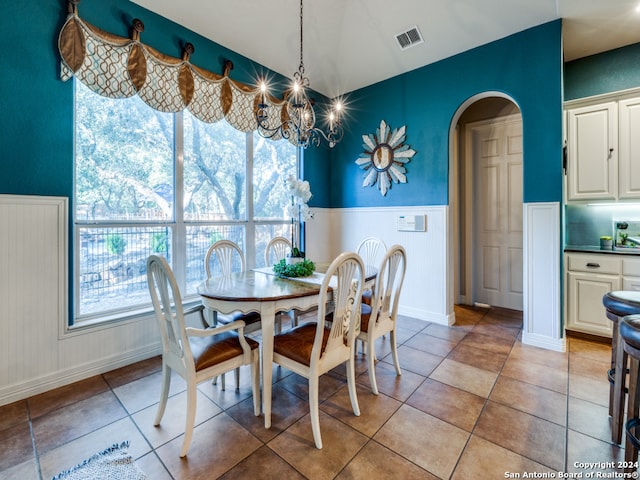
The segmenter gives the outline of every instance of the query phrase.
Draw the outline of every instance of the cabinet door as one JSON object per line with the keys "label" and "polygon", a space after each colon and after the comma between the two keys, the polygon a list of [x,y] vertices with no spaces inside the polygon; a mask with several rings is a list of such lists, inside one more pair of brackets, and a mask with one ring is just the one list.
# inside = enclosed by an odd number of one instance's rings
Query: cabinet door
{"label": "cabinet door", "polygon": [[629,291],[640,291],[640,277],[623,277],[623,283],[622,290]]}
{"label": "cabinet door", "polygon": [[618,190],[619,198],[640,198],[640,98],[621,100],[618,105],[619,113],[619,179]]}
{"label": "cabinet door", "polygon": [[567,200],[612,200],[617,198],[618,171],[617,132],[617,105],[614,101],[602,104],[572,109],[568,111],[568,156],[567,179]]}
{"label": "cabinet door", "polygon": [[610,291],[620,290],[620,276],[602,275],[568,271],[567,276],[567,329],[610,337],[612,332],[612,323],[607,317],[602,301],[603,296]]}

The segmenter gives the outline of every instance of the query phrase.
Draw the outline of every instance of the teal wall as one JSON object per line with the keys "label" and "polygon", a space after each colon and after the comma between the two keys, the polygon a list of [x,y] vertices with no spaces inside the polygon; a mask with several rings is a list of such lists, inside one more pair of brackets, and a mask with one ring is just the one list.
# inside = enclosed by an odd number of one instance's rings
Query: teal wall
{"label": "teal wall", "polygon": [[[3,52],[0,58],[0,104],[2,113],[0,120],[0,193],[11,194],[67,196],[72,199],[73,189],[73,81],[63,82],[59,79],[59,55],[57,45],[58,35],[67,15],[66,0],[39,0],[20,2],[6,2],[0,21],[0,42]],[[193,64],[216,73],[222,74],[224,59],[230,59],[234,65],[230,78],[249,84],[254,83],[256,78],[266,73],[275,80],[274,94],[282,91],[285,81],[282,77],[235,53],[126,0],[82,0],[78,9],[80,18],[108,32],[125,37],[130,37],[130,26],[133,18],[142,19],[145,29],[141,36],[141,41],[170,56],[181,57],[183,44],[190,42],[195,45],[195,53],[190,57]],[[329,180],[324,184],[314,185],[314,197],[329,202]],[[322,150],[314,154],[327,159],[328,152]],[[319,102],[327,100],[318,95]]]}
{"label": "teal wall", "polygon": [[564,86],[565,101],[633,88],[640,87],[640,43],[598,54],[569,62],[564,65]]}
{"label": "teal wall", "polygon": [[[488,90],[504,92],[515,100],[522,110],[524,127],[524,202],[559,201],[561,197],[561,110],[562,104],[561,21],[553,21],[349,94],[350,110],[345,139],[334,150],[309,148],[305,153],[305,177],[312,182],[312,207],[333,207],[404,205],[443,205],[448,203],[449,129],[456,110],[469,97]],[[58,33],[66,17],[66,2],[62,0],[40,0],[36,2],[7,2],[0,20],[0,37],[3,47],[0,81],[0,193],[73,196],[73,83],[59,81]],[[142,41],[169,55],[180,56],[182,45],[188,41],[195,45],[193,64],[220,73],[225,57],[235,62],[232,78],[249,83],[263,71],[262,67],[231,51],[125,0],[84,0],[79,4],[80,17],[112,33],[128,37],[130,21],[137,16],[145,23]],[[407,125],[407,142],[418,152],[408,164],[408,184],[394,186],[385,198],[374,188],[362,188],[362,171],[353,163],[362,150],[361,134],[374,132],[383,118],[393,127]],[[640,86],[640,43],[565,64],[564,76],[565,100]]]}
{"label": "teal wall", "polygon": [[[348,98],[351,115],[345,140],[336,147],[332,160],[333,174],[332,207],[419,205],[448,205],[449,145],[449,132],[454,115],[464,101],[480,92],[497,91],[509,95],[519,106],[523,115],[524,169],[524,202],[560,201],[562,197],[561,149],[562,137],[562,86],[561,21],[555,21],[519,33],[408,73],[351,93]],[[375,187],[362,187],[363,173],[354,162],[362,150],[361,134],[374,133],[382,119],[393,128],[407,125],[406,141],[417,153],[407,165],[408,184],[394,185],[384,198]]]}

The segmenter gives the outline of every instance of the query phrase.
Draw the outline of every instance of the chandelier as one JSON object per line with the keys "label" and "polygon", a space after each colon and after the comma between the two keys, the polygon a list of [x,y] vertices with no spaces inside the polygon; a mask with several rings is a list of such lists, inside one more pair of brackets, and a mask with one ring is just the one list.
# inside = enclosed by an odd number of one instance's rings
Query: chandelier
{"label": "chandelier", "polygon": [[331,149],[342,139],[344,132],[341,122],[341,114],[343,106],[339,100],[334,103],[327,115],[328,130],[325,132],[315,126],[316,116],[314,109],[314,101],[308,97],[307,91],[310,87],[310,81],[305,75],[305,70],[303,60],[303,0],[300,0],[300,62],[298,71],[294,73],[292,86],[284,93],[284,104],[280,115],[270,115],[270,110],[276,110],[266,100],[270,98],[267,89],[267,85],[264,79],[259,81],[260,93],[260,99],[256,111],[257,130],[261,136],[272,139],[285,138],[298,147],[307,147],[311,144],[318,147],[324,138]]}

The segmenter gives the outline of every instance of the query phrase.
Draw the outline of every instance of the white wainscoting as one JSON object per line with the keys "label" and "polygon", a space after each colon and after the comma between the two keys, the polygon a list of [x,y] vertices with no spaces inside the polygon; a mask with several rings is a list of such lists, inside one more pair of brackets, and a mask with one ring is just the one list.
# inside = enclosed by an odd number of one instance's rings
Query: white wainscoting
{"label": "white wainscoting", "polygon": [[66,328],[68,320],[68,199],[60,197],[0,195],[0,406],[161,353],[155,318],[151,316],[99,328],[71,331]]}
{"label": "white wainscoting", "polygon": [[[152,315],[96,328],[70,330],[66,328],[68,317],[68,203],[67,198],[0,195],[0,406],[159,354],[161,350],[155,320]],[[399,309],[400,314],[445,325],[454,324],[451,273],[446,268],[452,257],[449,238],[449,208],[445,206],[410,207],[331,209],[313,209],[315,216],[306,226],[308,257],[318,261],[329,261],[345,250],[355,250],[360,241],[367,236],[378,236],[389,246],[398,242],[405,247],[408,257],[408,266]],[[523,342],[549,349],[564,349],[560,323],[559,205],[538,203],[525,205],[525,324]],[[426,232],[406,232],[396,230],[399,215],[426,215]]]}
{"label": "white wainscoting", "polygon": [[522,340],[525,344],[558,351],[565,351],[566,347],[561,320],[560,286],[560,206],[557,202],[524,204],[524,283],[523,312],[524,320]]}
{"label": "white wainscoting", "polygon": [[[353,208],[345,209],[313,209],[314,219],[306,223],[307,241],[306,249],[309,258],[321,261],[330,261],[343,251],[355,251],[361,240],[369,236],[375,236],[381,238],[387,246],[400,243],[407,250],[408,266],[400,301],[399,314],[441,324],[448,325],[453,323],[453,312],[448,310],[446,277],[446,265],[449,245],[446,240],[448,224],[448,206],[426,206],[422,207]],[[426,232],[397,231],[398,217],[402,215],[426,215]]]}

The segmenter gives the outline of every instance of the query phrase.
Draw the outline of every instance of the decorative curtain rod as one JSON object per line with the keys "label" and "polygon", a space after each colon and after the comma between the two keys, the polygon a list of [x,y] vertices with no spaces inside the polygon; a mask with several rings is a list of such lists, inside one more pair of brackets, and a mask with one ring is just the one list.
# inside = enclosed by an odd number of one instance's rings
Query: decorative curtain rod
{"label": "decorative curtain rod", "polygon": [[[121,37],[104,31],[82,20],[78,15],[79,0],[68,0],[68,16],[59,34],[58,46],[61,57],[61,80],[66,81],[74,76],[95,93],[111,98],[128,98],[137,94],[145,103],[157,110],[165,112],[177,112],[187,109],[197,118],[206,123],[213,123],[225,118],[230,125],[243,132],[249,132],[257,129],[256,114],[258,105],[265,100],[259,88],[247,85],[229,78],[234,63],[225,59],[222,76],[191,64],[190,59],[196,48],[190,43],[185,43],[181,58],[168,56],[140,42],[140,37],[144,29],[143,21],[133,19],[131,38]],[[288,119],[284,101],[267,94],[266,101],[277,112],[272,118],[281,122]],[[279,140],[282,136],[278,136],[272,140]]]}

